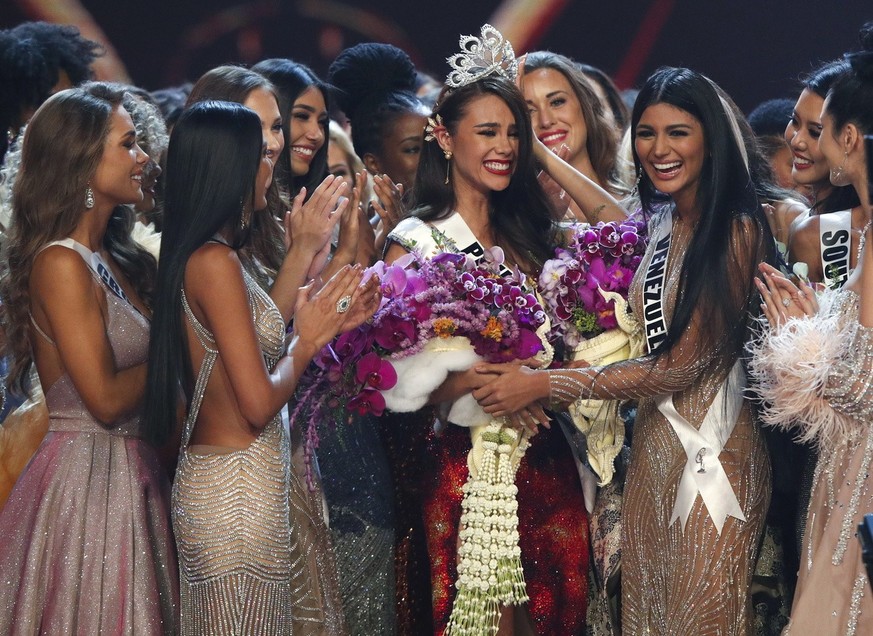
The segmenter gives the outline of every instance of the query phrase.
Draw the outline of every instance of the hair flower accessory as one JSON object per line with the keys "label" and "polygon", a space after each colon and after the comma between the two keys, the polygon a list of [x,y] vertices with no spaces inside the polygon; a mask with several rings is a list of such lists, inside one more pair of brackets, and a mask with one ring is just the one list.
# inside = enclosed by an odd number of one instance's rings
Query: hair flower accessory
{"label": "hair flower accessory", "polygon": [[425,141],[433,141],[436,139],[435,132],[444,127],[442,118],[440,114],[435,115],[427,118],[427,123],[424,130],[425,132]]}
{"label": "hair flower accessory", "polygon": [[446,78],[446,85],[452,88],[460,88],[490,75],[495,74],[514,82],[518,73],[518,63],[512,46],[495,27],[485,23],[481,28],[479,37],[469,35],[460,37],[461,51],[446,60],[453,69]]}

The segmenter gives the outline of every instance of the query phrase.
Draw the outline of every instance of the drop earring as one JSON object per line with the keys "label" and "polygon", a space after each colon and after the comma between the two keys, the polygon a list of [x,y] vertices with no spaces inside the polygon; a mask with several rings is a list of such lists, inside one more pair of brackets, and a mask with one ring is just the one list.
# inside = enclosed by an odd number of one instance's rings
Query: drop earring
{"label": "drop earring", "polygon": [[444,150],[444,156],[447,162],[446,175],[445,179],[445,183],[447,186],[450,182],[450,178],[451,160],[453,155],[450,150]]}
{"label": "drop earring", "polygon": [[90,210],[94,207],[95,203],[94,194],[92,188],[89,186],[87,186],[85,192],[85,207]]}
{"label": "drop earring", "polygon": [[642,177],[642,170],[641,168],[629,196],[632,198],[635,198],[639,196],[639,187]]}
{"label": "drop earring", "polygon": [[247,216],[246,211],[246,207],[243,199],[240,200],[241,210],[240,221],[239,225],[241,230],[246,230],[249,224],[250,219]]}
{"label": "drop earring", "polygon": [[843,162],[831,171],[830,180],[833,186],[844,186],[849,185],[850,181],[845,172],[848,159],[848,152],[845,150]]}

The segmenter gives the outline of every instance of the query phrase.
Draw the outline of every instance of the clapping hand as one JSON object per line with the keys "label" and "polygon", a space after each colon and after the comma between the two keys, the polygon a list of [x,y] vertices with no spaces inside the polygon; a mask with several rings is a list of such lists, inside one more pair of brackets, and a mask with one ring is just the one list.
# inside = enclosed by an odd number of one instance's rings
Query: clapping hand
{"label": "clapping hand", "polygon": [[375,246],[377,253],[382,249],[389,234],[403,217],[405,212],[402,200],[404,189],[402,184],[396,184],[386,175],[374,175],[373,180],[373,188],[376,198],[372,203],[373,209],[380,218],[376,233]]}
{"label": "clapping hand", "polygon": [[291,210],[286,213],[284,221],[284,239],[286,251],[293,249],[298,252],[298,258],[309,258],[313,264],[310,268],[310,274],[318,263],[323,267],[330,250],[330,238],[335,226],[350,203],[345,194],[348,190],[348,186],[343,179],[328,175],[304,204],[306,193],[305,187],[295,196]]}
{"label": "clapping hand", "polygon": [[810,286],[803,283],[798,287],[778,270],[766,263],[760,263],[759,269],[763,275],[763,281],[759,278],[754,279],[762,298],[761,308],[772,327],[779,327],[789,319],[815,315],[819,309],[814,289]]}

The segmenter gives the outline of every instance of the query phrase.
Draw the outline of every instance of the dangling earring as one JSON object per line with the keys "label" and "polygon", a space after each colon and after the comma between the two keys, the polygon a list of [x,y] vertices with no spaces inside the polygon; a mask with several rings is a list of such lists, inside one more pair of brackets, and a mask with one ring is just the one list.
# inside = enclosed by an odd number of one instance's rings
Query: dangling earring
{"label": "dangling earring", "polygon": [[450,182],[450,174],[451,160],[453,155],[450,150],[444,150],[444,156],[447,162],[446,176],[445,183],[447,186]]}
{"label": "dangling earring", "polygon": [[638,197],[639,193],[639,187],[642,177],[642,170],[640,170],[634,185],[629,195],[632,199]]}
{"label": "dangling earring", "polygon": [[844,151],[844,159],[842,163],[831,171],[830,178],[832,185],[837,186],[845,186],[849,184],[850,180],[845,172],[848,158],[848,152]]}
{"label": "dangling earring", "polygon": [[89,186],[87,186],[85,192],[85,207],[90,210],[94,207],[95,203],[94,194],[92,188]]}
{"label": "dangling earring", "polygon": [[240,230],[244,231],[247,229],[249,222],[250,218],[247,218],[246,207],[243,198],[240,202],[241,204],[240,226]]}

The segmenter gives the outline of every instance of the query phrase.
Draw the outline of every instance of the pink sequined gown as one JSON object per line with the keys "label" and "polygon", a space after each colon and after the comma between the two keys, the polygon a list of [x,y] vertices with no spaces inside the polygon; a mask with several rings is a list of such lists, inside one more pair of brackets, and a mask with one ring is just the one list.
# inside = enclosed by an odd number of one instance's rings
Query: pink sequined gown
{"label": "pink sequined gown", "polygon": [[[154,449],[140,438],[140,420],[137,413],[107,428],[90,415],[68,375],[61,376],[45,393],[50,419],[49,432],[17,483],[0,515],[0,635],[65,634],[101,634],[143,636],[177,633],[178,622],[178,574],[169,518],[169,484],[162,472]],[[117,366],[122,369],[144,362],[147,358],[149,323],[124,301],[107,291],[108,318],[107,331]]]}

